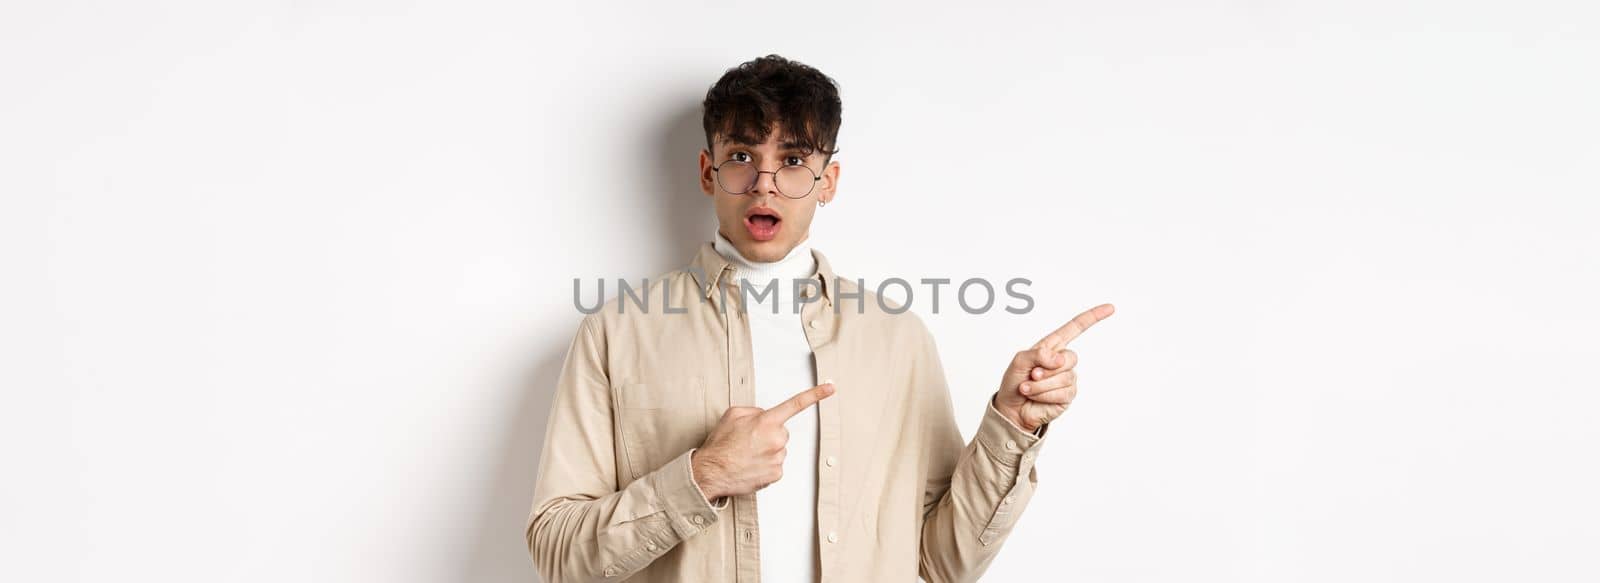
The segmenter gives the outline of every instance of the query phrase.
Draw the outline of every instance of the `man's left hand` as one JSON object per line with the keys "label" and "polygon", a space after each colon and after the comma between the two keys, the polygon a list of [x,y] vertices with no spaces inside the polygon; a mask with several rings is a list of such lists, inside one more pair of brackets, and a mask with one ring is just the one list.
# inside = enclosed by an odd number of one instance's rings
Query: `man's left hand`
{"label": "man's left hand", "polygon": [[1077,377],[1073,369],[1078,360],[1076,353],[1066,347],[1073,340],[1094,324],[1112,315],[1115,308],[1110,304],[1102,304],[1082,313],[1028,349],[1017,353],[1003,375],[1000,388],[994,399],[996,409],[1023,429],[1031,432],[1062,414],[1077,394]]}

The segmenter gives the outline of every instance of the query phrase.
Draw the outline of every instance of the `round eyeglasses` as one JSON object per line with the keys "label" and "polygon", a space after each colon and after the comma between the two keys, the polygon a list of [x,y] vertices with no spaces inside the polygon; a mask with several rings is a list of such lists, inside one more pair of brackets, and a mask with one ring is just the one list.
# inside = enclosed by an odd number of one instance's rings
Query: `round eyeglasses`
{"label": "round eyeglasses", "polygon": [[786,198],[797,199],[807,197],[821,177],[805,165],[787,165],[776,171],[759,171],[750,163],[734,160],[728,160],[717,166],[713,166],[712,170],[717,173],[717,181],[724,190],[731,194],[742,195],[754,188],[760,173],[774,174],[773,182],[779,193]]}

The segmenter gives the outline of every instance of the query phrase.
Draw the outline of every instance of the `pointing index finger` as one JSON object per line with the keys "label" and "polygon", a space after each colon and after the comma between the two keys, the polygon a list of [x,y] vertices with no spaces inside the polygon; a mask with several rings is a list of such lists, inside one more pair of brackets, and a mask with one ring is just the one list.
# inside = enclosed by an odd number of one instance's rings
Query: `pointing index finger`
{"label": "pointing index finger", "polygon": [[1114,314],[1114,305],[1107,303],[1095,307],[1081,313],[1037,343],[1034,348],[1047,347],[1055,349],[1060,349],[1080,335],[1094,324]]}
{"label": "pointing index finger", "polygon": [[770,420],[783,423],[802,411],[834,393],[834,386],[830,383],[824,383],[801,392],[763,412],[762,416]]}

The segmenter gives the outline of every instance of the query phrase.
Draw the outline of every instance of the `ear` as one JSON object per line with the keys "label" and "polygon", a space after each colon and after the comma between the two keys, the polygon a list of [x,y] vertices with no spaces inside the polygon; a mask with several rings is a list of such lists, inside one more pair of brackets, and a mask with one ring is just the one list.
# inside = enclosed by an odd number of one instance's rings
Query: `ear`
{"label": "ear", "polygon": [[711,153],[703,147],[699,155],[699,167],[700,185],[704,194],[715,197],[715,178],[714,174]]}
{"label": "ear", "polygon": [[823,170],[821,183],[819,186],[819,201],[823,203],[831,203],[836,193],[837,182],[840,172],[840,162],[836,160],[830,162],[828,166]]}

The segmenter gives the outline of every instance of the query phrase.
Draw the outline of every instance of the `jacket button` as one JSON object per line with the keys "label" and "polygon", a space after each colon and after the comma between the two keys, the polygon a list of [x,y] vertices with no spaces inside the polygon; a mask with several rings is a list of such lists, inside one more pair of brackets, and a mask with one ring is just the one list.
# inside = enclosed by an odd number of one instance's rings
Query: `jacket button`
{"label": "jacket button", "polygon": [[820,328],[820,321],[816,320],[812,320],[809,325],[812,329],[816,329]]}
{"label": "jacket button", "polygon": [[835,456],[830,455],[825,458],[825,462],[826,466],[831,467],[835,465],[836,461]]}
{"label": "jacket button", "polygon": [[833,543],[837,542],[838,536],[836,532],[829,532],[827,537],[828,542]]}
{"label": "jacket button", "polygon": [[657,550],[658,546],[654,541],[647,541],[646,548],[651,551]]}
{"label": "jacket button", "polygon": [[604,570],[603,575],[608,578],[614,576],[618,573],[615,567],[609,567]]}

